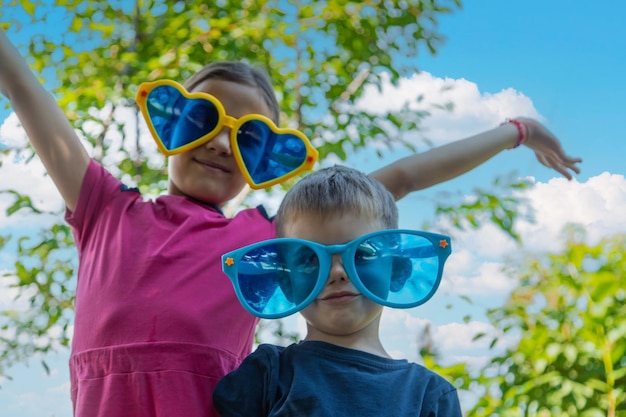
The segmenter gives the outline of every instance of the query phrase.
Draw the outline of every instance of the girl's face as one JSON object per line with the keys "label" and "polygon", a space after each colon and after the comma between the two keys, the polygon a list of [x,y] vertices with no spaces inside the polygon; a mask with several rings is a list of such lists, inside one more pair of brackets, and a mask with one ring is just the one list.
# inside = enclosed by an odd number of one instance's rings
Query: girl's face
{"label": "girl's face", "polygon": [[[246,183],[234,159],[229,139],[230,131],[229,127],[224,127],[213,139],[203,145],[180,154],[174,155],[169,158],[169,193],[173,195],[186,196],[207,203],[222,207],[242,190]],[[227,114],[233,117],[238,118],[248,114],[260,114],[272,119],[273,113],[264,100],[259,88],[233,82],[216,79],[207,79],[198,84],[191,92],[203,92],[213,95],[222,103]]]}

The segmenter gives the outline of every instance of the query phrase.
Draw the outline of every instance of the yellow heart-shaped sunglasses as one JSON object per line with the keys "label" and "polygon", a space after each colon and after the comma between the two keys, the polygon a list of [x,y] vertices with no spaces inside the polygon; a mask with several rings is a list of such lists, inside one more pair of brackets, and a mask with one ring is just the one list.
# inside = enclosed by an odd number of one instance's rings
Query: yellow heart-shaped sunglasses
{"label": "yellow heart-shaped sunglasses", "polygon": [[237,118],[227,115],[222,104],[216,97],[204,92],[187,92],[183,86],[171,80],[157,80],[140,84],[136,97],[136,102],[159,149],[164,155],[169,156],[184,152],[202,145],[214,138],[225,127],[230,128],[230,144],[235,160],[247,183],[254,189],[266,188],[285,181],[305,171],[312,169],[318,158],[318,153],[304,134],[298,130],[286,128],[278,128],[271,119],[259,114],[250,114]]}

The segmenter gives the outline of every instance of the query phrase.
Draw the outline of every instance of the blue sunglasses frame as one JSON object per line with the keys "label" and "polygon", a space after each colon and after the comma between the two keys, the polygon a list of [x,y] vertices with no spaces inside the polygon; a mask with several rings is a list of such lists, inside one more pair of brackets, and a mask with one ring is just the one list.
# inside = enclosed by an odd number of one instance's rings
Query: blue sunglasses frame
{"label": "blue sunglasses frame", "polygon": [[[450,237],[445,235],[427,232],[403,229],[387,229],[364,235],[347,243],[327,246],[318,243],[296,238],[280,238],[267,240],[243,247],[227,253],[222,256],[222,270],[229,277],[235,290],[238,300],[247,311],[260,318],[273,319],[281,318],[295,313],[303,309],[316,299],[326,285],[332,264],[332,255],[340,254],[346,274],[354,286],[360,293],[376,303],[393,308],[410,308],[418,306],[429,300],[439,287],[445,262],[451,253]],[[437,274],[429,291],[420,298],[410,302],[394,302],[379,296],[374,293],[363,284],[355,263],[355,256],[361,244],[373,238],[379,238],[385,235],[410,235],[422,238],[431,243],[432,246],[423,246],[407,249],[403,249],[400,255],[406,255],[405,259],[422,258],[437,258]],[[315,284],[307,297],[282,311],[267,313],[254,307],[253,303],[245,295],[240,282],[239,274],[249,276],[265,272],[260,268],[246,268],[248,262],[241,260],[247,255],[256,250],[275,245],[295,245],[301,245],[312,250],[319,262],[319,266]],[[263,293],[263,289],[259,288],[255,295]],[[276,275],[281,272],[277,268]],[[274,286],[272,294],[276,291]]]}

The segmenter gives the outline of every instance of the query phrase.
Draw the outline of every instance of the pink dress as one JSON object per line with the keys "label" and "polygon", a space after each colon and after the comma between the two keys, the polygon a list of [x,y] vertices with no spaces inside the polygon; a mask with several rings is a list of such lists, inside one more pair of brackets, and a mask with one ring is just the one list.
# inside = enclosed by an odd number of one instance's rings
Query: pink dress
{"label": "pink dress", "polygon": [[75,211],[67,213],[66,219],[73,229],[79,256],[75,325],[70,362],[71,392],[75,417],[181,416],[188,417],[217,415],[212,406],[212,392],[219,379],[234,368],[250,353],[257,319],[241,308],[229,279],[221,272],[220,254],[274,236],[274,225],[261,208],[244,210],[232,219],[225,218],[218,210],[179,196],[162,196],[153,201],[145,201],[137,191],[126,187],[93,160],[87,171]]}

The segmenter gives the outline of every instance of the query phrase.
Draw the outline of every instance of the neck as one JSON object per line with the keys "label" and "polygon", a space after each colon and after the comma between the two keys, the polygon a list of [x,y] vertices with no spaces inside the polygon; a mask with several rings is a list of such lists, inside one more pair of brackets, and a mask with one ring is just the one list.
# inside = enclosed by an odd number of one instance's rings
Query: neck
{"label": "neck", "polygon": [[357,350],[387,358],[392,358],[385,350],[380,340],[378,332],[378,320],[365,328],[354,333],[348,334],[328,333],[312,327],[307,324],[307,334],[303,341],[321,341],[348,348]]}

